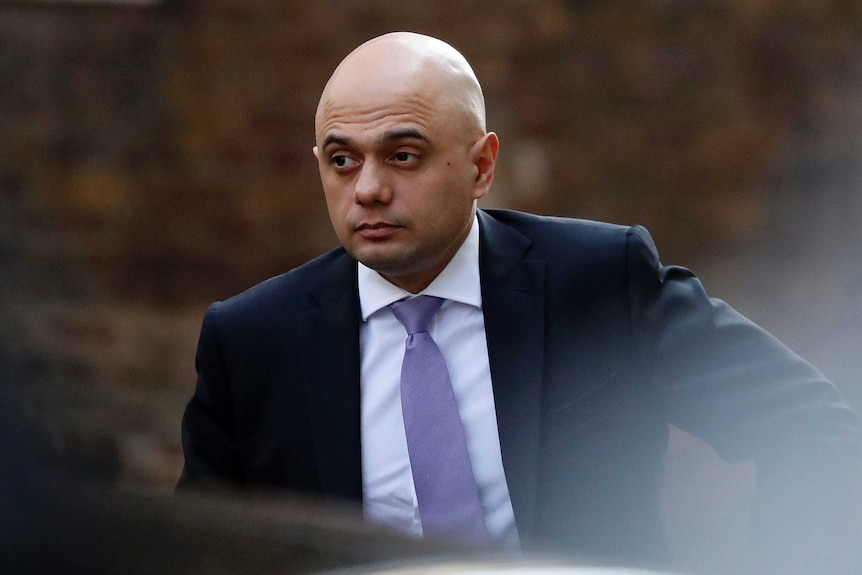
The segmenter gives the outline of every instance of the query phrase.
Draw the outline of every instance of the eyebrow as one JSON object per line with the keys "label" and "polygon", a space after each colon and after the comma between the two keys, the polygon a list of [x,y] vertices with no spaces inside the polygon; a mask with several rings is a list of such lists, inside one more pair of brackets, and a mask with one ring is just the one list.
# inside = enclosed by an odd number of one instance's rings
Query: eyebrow
{"label": "eyebrow", "polygon": [[332,144],[336,144],[342,146],[348,146],[350,143],[350,139],[346,137],[334,135],[328,135],[325,139],[323,143],[323,147],[325,148]]}
{"label": "eyebrow", "polygon": [[404,129],[385,132],[382,139],[385,142],[389,142],[407,139],[412,139],[419,140],[424,142],[428,141],[425,135],[421,133],[418,129],[412,128],[406,128]]}
{"label": "eyebrow", "polygon": [[[426,142],[428,141],[427,137],[421,132],[413,127],[385,132],[380,140],[386,142],[390,142],[408,139],[416,140]],[[334,134],[330,134],[324,139],[323,146],[324,149],[331,145],[335,144],[340,146],[349,147],[352,142],[350,138]]]}

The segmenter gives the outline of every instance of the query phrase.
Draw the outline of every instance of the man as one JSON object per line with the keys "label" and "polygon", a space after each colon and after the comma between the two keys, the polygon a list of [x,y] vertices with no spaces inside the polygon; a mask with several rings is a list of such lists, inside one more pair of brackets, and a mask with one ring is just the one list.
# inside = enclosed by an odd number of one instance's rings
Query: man
{"label": "man", "polygon": [[[727,460],[755,459],[760,469],[754,533],[767,559],[815,557],[837,529],[836,509],[847,502],[845,481],[858,451],[859,424],[832,385],[808,364],[720,301],[708,299],[696,277],[683,268],[662,266],[645,229],[495,210],[477,211],[475,202],[489,192],[500,142],[485,126],[484,101],[478,81],[463,56],[442,41],[414,34],[397,33],[375,38],[356,49],[338,66],[323,91],[315,118],[316,154],[331,222],[343,247],[212,307],[204,318],[197,357],[198,383],[182,423],[186,461],[180,486],[231,485],[242,488],[274,488],[362,502],[368,518],[411,533],[434,532],[424,484],[436,465],[414,460],[436,449],[413,434],[414,410],[408,372],[433,378],[445,371],[463,425],[457,439],[438,440],[454,453],[462,441],[469,455],[469,480],[480,507],[480,539],[508,549],[549,542],[586,555],[656,564],[666,557],[660,515],[662,470],[670,422],[705,439]],[[439,369],[408,368],[414,335],[403,319],[402,301],[438,301],[413,294],[445,300],[427,329],[446,363]],[[437,418],[436,393],[422,399]]]}

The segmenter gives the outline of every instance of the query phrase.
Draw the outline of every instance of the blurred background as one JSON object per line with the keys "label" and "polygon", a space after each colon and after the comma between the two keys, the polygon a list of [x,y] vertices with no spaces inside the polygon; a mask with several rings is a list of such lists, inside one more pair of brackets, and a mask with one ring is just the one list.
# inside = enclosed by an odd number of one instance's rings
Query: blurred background
{"label": "blurred background", "polygon": [[[648,226],[665,261],[693,268],[712,295],[728,301],[823,370],[862,412],[862,3],[855,0],[650,0],[482,0],[445,2],[332,0],[98,1],[0,1],[0,361],[6,382],[19,389],[58,447],[87,474],[111,485],[171,491],[182,465],[179,430],[182,411],[195,385],[194,354],[200,321],[207,306],[337,245],[327,217],[313,155],[313,117],[319,93],[339,60],[362,41],[386,31],[409,30],[440,36],[470,60],[486,92],[489,126],[502,140],[493,194],[482,205]],[[699,572],[732,568],[746,552],[740,533],[752,488],[750,467],[724,464],[696,439],[674,431],[669,460],[667,522],[680,565]]]}

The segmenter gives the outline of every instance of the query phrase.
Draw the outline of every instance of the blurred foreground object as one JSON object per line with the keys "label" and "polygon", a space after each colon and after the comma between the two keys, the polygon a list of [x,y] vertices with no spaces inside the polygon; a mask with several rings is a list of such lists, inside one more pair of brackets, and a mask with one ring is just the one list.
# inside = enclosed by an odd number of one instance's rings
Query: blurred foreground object
{"label": "blurred foreground object", "polygon": [[325,575],[402,575],[406,574],[419,575],[529,575],[670,575],[669,572],[620,567],[600,566],[580,566],[540,559],[515,561],[478,559],[471,561],[454,561],[430,563],[396,564],[335,571]]}
{"label": "blurred foreground object", "polygon": [[63,460],[51,447],[38,420],[27,416],[26,404],[5,384],[0,382],[0,573],[36,574],[43,573],[87,574],[96,573],[222,574],[304,573],[409,558],[454,556],[459,548],[409,539],[363,523],[358,509],[283,498],[241,498],[217,494],[176,496],[162,492],[112,490],[103,485],[83,479],[81,471]]}
{"label": "blurred foreground object", "polygon": [[4,513],[0,535],[0,573],[101,573],[218,574],[225,573],[268,574],[305,573],[399,559],[454,556],[456,549],[410,539],[364,526],[355,513],[282,499],[248,501],[214,495],[174,497],[163,493],[133,492],[113,492],[75,482],[43,481],[20,488],[15,496],[15,517]]}

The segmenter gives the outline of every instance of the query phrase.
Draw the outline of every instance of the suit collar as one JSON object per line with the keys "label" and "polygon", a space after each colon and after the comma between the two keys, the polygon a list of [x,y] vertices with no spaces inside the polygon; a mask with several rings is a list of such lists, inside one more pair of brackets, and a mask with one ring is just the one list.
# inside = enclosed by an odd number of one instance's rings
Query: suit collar
{"label": "suit collar", "polygon": [[319,304],[324,305],[340,298],[350,291],[357,293],[356,271],[357,261],[342,248],[338,248],[331,253],[334,260],[324,265],[324,270],[320,278],[311,288],[310,294]]}

